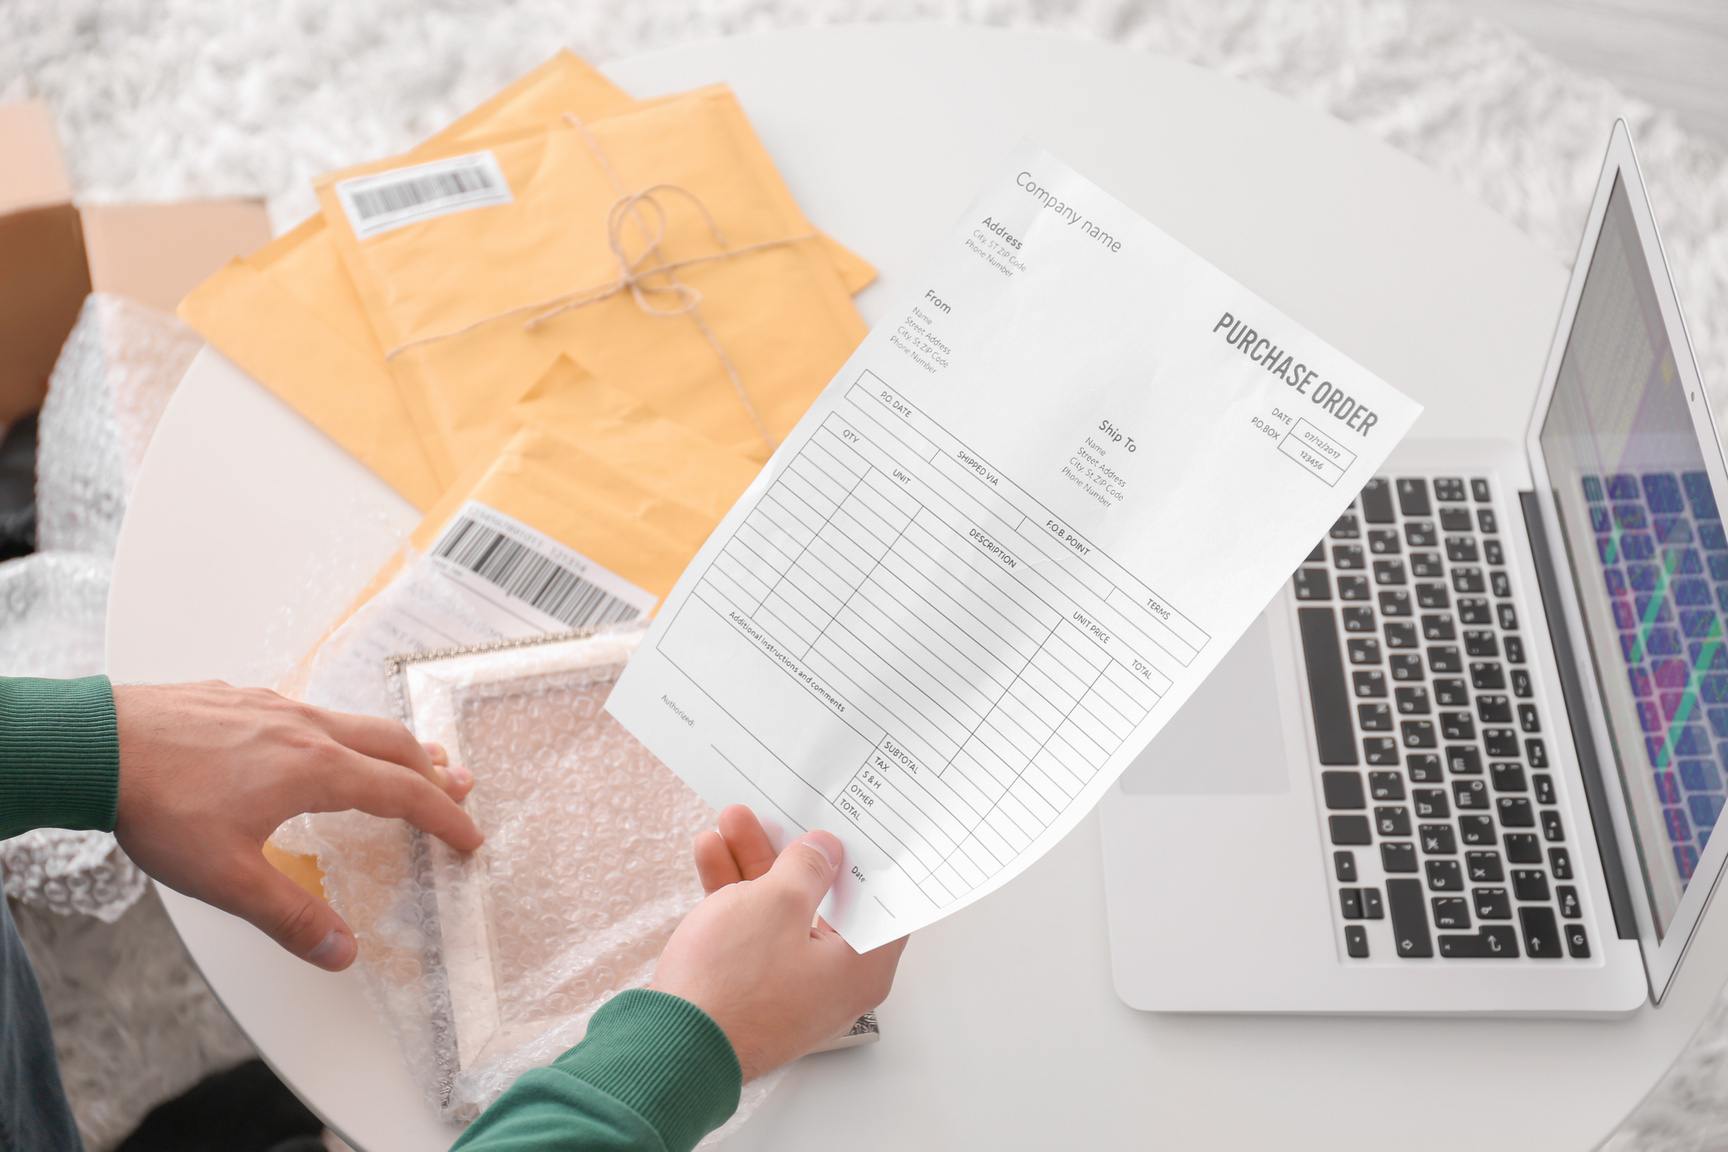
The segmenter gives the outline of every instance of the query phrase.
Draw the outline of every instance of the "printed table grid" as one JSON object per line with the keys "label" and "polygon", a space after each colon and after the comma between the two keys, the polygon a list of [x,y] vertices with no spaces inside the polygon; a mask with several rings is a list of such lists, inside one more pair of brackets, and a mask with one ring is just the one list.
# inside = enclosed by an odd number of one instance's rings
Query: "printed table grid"
{"label": "printed table grid", "polygon": [[[747,615],[764,634],[887,733],[829,801],[888,854],[933,902],[943,906],[984,882],[1049,828],[1155,705],[1167,681],[1113,636],[1104,642],[1087,631],[1090,617],[1023,561],[1025,540],[978,515],[978,507],[997,517],[1013,503],[994,491],[989,502],[947,498],[938,483],[962,488],[971,478],[962,468],[946,474],[905,461],[906,447],[870,421],[833,416],[812,436],[757,503],[697,583],[700,599]],[[1117,591],[1089,568],[1081,584],[1095,607]]]}

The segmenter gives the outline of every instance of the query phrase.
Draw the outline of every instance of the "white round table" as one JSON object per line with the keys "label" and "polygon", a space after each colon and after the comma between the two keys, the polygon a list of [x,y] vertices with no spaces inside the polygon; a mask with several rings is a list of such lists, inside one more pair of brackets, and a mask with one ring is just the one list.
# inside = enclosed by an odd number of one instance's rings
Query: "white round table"
{"label": "white round table", "polygon": [[[873,322],[1021,135],[1030,136],[1353,357],[1429,406],[1416,434],[1522,436],[1565,282],[1565,273],[1510,225],[1407,157],[1338,121],[1277,96],[1171,60],[1053,36],[941,26],[864,26],[778,33],[686,47],[621,62],[606,71],[638,97],[729,81],[812,219],[877,264],[883,277],[859,302]],[[1097,820],[1090,819],[1013,885],[916,936],[885,1006],[881,1044],[804,1060],[732,1142],[735,1148],[1041,1149],[1083,1147],[1582,1150],[1598,1143],[1659,1079],[1713,1004],[1728,961],[1728,906],[1712,907],[1665,1004],[1618,1021],[1147,1015],[1125,1007],[1111,990]],[[276,683],[417,522],[413,510],[293,412],[213,352],[205,351],[177,393],[145,460],[116,560],[107,645],[111,674],[121,682],[209,678]],[[330,976],[292,959],[244,923],[165,891],[175,924],[212,987],[272,1066],[331,1126],[362,1152],[441,1152],[454,1137],[423,1102],[352,974]]]}

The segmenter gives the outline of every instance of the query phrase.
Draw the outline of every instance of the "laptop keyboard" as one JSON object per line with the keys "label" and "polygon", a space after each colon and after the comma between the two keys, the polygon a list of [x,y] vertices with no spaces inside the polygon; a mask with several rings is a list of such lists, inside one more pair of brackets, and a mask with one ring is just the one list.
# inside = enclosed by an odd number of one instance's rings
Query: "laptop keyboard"
{"label": "laptop keyboard", "polygon": [[1551,767],[1546,734],[1550,722],[1526,651],[1526,632],[1542,626],[1534,596],[1515,595],[1515,572],[1508,566],[1507,518],[1486,478],[1400,476],[1373,479],[1298,570],[1292,580],[1313,708],[1321,801],[1324,805],[1337,913],[1347,958],[1422,960],[1583,960],[1591,957],[1593,931],[1571,827],[1563,816],[1563,783]]}
{"label": "laptop keyboard", "polygon": [[1647,759],[1663,808],[1666,830],[1681,879],[1689,880],[1724,806],[1723,763],[1728,760],[1728,744],[1713,746],[1712,737],[1728,739],[1728,662],[1718,610],[1728,613],[1728,540],[1706,473],[1655,472],[1582,477],[1602,576],[1612,597],[1622,659],[1636,696]]}

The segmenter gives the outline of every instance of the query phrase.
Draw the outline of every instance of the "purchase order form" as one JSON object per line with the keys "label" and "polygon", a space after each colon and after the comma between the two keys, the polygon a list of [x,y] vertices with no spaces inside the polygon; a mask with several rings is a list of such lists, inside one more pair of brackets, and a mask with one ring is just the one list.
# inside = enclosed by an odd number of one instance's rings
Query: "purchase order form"
{"label": "purchase order form", "polygon": [[712,805],[749,804],[780,844],[818,827],[840,836],[847,858],[822,914],[859,951],[868,950],[951,913],[1006,883],[1070,830],[1228,651],[1413,423],[1421,408],[1045,152],[1024,143],[934,253],[913,286],[861,345],[688,566],[607,704],[616,717]]}

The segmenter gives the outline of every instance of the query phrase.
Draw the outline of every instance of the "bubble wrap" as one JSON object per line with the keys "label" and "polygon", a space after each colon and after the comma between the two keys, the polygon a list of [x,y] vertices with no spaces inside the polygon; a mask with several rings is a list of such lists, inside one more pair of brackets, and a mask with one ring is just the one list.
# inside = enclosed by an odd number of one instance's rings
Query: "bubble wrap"
{"label": "bubble wrap", "polygon": [[120,296],[100,293],[89,295],[56,364],[39,421],[37,471],[38,549],[113,554],[130,490],[153,432],[168,401],[204,341],[173,317]]}
{"label": "bubble wrap", "polygon": [[[0,676],[80,677],[101,672],[104,665],[104,626],[111,567],[105,556],[44,552],[0,563]],[[111,833],[41,829],[0,843],[0,869],[6,896],[64,915],[83,913],[112,924],[144,894],[146,876],[120,851]]]}
{"label": "bubble wrap", "polygon": [[[399,1042],[411,1071],[447,1118],[469,1120],[528,1068],[545,1065],[580,1039],[593,1012],[618,991],[648,985],[664,941],[702,895],[689,852],[695,834],[714,825],[715,813],[603,710],[604,701],[641,633],[639,625],[582,638],[504,643],[457,654],[406,657],[394,663],[391,687],[397,707],[422,739],[438,740],[477,780],[466,806],[488,837],[482,850],[466,858],[403,824],[350,812],[298,818],[279,830],[275,841],[287,851],[316,852],[330,899],[358,933],[363,984]],[[780,1078],[774,1074],[750,1084],[734,1120],[708,1139],[719,1140],[744,1119]],[[372,643],[350,626],[326,644]],[[308,692],[329,701],[332,687],[315,674]],[[345,661],[331,657],[322,666],[339,670]]]}

